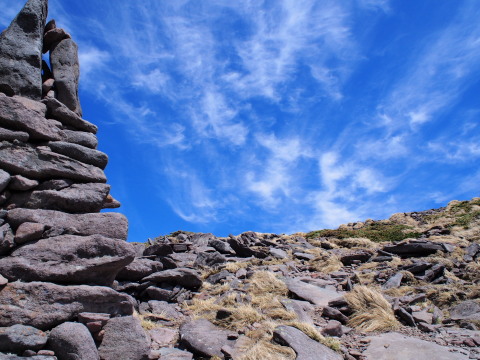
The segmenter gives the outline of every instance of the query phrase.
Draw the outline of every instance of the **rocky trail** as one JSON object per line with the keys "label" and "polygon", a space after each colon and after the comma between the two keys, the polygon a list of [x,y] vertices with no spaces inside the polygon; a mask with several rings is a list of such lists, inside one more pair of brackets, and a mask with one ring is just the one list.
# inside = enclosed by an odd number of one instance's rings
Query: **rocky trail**
{"label": "rocky trail", "polygon": [[[119,360],[161,359],[166,360],[212,359],[257,360],[265,359],[336,360],[480,359],[480,198],[450,202],[446,207],[420,212],[395,214],[388,220],[358,222],[331,229],[289,235],[248,232],[223,238],[209,234],[180,231],[140,243],[127,242],[128,221],[122,214],[99,211],[121,206],[111,195],[104,172],[109,156],[97,150],[97,126],[83,118],[78,93],[79,66],[77,45],[66,32],[47,19],[48,0],[29,0],[8,28],[0,34],[0,359]],[[41,59],[48,52],[49,64]]]}

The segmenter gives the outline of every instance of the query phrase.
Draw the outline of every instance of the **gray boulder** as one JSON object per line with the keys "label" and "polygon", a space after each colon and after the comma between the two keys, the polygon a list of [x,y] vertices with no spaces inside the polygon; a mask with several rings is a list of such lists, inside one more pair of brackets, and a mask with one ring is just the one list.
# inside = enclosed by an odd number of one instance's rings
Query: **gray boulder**
{"label": "gray boulder", "polygon": [[50,54],[50,61],[57,91],[57,99],[64,104],[71,110],[80,116],[82,115],[82,111],[78,97],[78,86],[80,73],[78,55],[78,45],[70,38],[66,38],[52,48]]}
{"label": "gray boulder", "polygon": [[25,222],[20,225],[17,230],[15,234],[15,243],[19,245],[32,241],[38,240],[42,237],[45,230],[45,225],[36,223]]}
{"label": "gray boulder", "polygon": [[27,142],[29,138],[29,134],[25,132],[19,131],[14,131],[2,128],[0,128],[0,141],[4,141],[5,140],[10,141],[17,140],[23,142]]}
{"label": "gray boulder", "polygon": [[10,174],[9,174],[1,169],[0,170],[0,192],[1,192],[6,188],[9,183],[11,178]]}
{"label": "gray boulder", "polygon": [[44,30],[48,9],[48,0],[29,0],[7,29],[0,34],[0,91],[6,87],[14,94],[40,100],[42,94],[41,89],[42,79],[41,81],[42,50]]}
{"label": "gray boulder", "polygon": [[180,285],[186,288],[195,290],[201,287],[203,282],[200,276],[197,271],[191,269],[185,268],[178,268],[157,272],[152,274],[142,279],[143,282],[147,282],[149,281],[157,283],[168,283],[176,285]]}
{"label": "gray boulder", "polygon": [[304,333],[296,328],[289,326],[282,326],[277,327],[274,332],[273,337],[274,340],[283,345],[289,346],[294,350],[297,355],[296,360],[342,360],[343,356],[335,352],[326,346],[312,339]]}
{"label": "gray boulder", "polygon": [[95,182],[106,183],[106,178],[102,170],[94,166],[83,163],[63,155],[58,154],[42,148],[35,148],[27,146],[18,146],[5,141],[0,144],[0,166],[12,174],[16,174],[38,180],[55,178],[63,178],[70,179],[81,182]]}
{"label": "gray boulder", "polygon": [[44,332],[33,327],[17,324],[9,327],[0,327],[0,351],[20,354],[27,350],[37,351],[43,348],[48,339],[46,334]]}
{"label": "gray boulder", "polygon": [[104,327],[105,333],[101,344],[98,350],[102,360],[117,360],[121,359],[136,360],[147,360],[150,349],[150,338],[142,327],[139,319],[132,316],[111,318]]}
{"label": "gray boulder", "polygon": [[480,321],[480,303],[473,300],[468,300],[462,302],[455,306],[450,309],[450,317],[454,320]]}
{"label": "gray boulder", "polygon": [[60,129],[53,125],[53,123],[40,114],[30,103],[23,102],[21,98],[13,97],[8,97],[0,93],[0,126],[16,131],[20,131],[28,133],[31,139],[40,140],[62,140]]}
{"label": "gray boulder", "polygon": [[113,315],[131,315],[134,309],[133,305],[134,301],[129,295],[119,293],[107,287],[82,285],[76,286],[63,286],[50,283],[36,282],[25,283],[21,282],[12,282],[0,289],[0,326],[8,327],[17,324],[29,325],[42,330],[50,329],[64,322],[74,320],[78,314],[84,312],[107,313]]}
{"label": "gray boulder", "polygon": [[80,145],[93,149],[96,149],[98,145],[98,141],[97,137],[93,134],[88,132],[75,131],[66,129],[63,129],[61,135],[63,141]]}
{"label": "gray boulder", "polygon": [[198,254],[196,259],[193,265],[195,267],[212,267],[216,265],[222,264],[226,262],[226,258],[218,252],[209,253],[205,252],[202,252]]}
{"label": "gray boulder", "polygon": [[229,339],[233,332],[225,330],[214,325],[209,321],[205,319],[199,319],[184,323],[180,327],[180,344],[193,353],[200,356],[210,357],[217,356],[224,360],[224,355],[221,349],[225,346],[233,346],[235,342]]}
{"label": "gray boulder", "polygon": [[7,217],[8,222],[16,229],[21,224],[25,222],[33,222],[43,224],[52,228],[63,229],[64,233],[76,235],[102,235],[109,238],[126,240],[128,229],[128,221],[124,215],[119,213],[100,213],[78,214],[69,214],[52,210],[13,209],[8,212]]}
{"label": "gray boulder", "polygon": [[9,184],[9,188],[10,190],[21,191],[27,191],[39,185],[39,181],[29,179],[24,177],[20,175],[14,175],[16,176],[12,176],[11,181]]}
{"label": "gray boulder", "polygon": [[10,281],[46,281],[67,284],[93,284],[107,286],[112,284],[118,272],[124,267],[133,261],[135,253],[133,247],[127,242],[111,239],[98,235],[87,236],[63,235],[37,241],[23,246],[16,249],[7,257],[0,259],[0,273]]}
{"label": "gray boulder", "polygon": [[129,264],[118,273],[116,279],[122,281],[139,281],[143,278],[153,273],[163,270],[163,266],[161,262],[149,260],[150,259],[135,258],[134,261]]}
{"label": "gray boulder", "polygon": [[427,256],[435,253],[438,251],[444,251],[444,247],[440,243],[426,242],[417,242],[412,241],[394,245],[388,245],[383,248],[383,250],[389,253],[398,255],[404,258],[411,257],[418,257]]}
{"label": "gray boulder", "polygon": [[103,207],[110,190],[110,185],[99,183],[88,183],[84,184],[75,184],[60,190],[37,190],[14,194],[8,199],[7,204],[14,204],[16,208],[41,209],[65,211],[71,213],[78,213],[99,212]]}
{"label": "gray boulder", "polygon": [[48,111],[48,115],[61,122],[63,125],[70,126],[76,129],[96,134],[98,130],[97,126],[83,119],[64,104],[54,98],[46,98],[41,102],[46,105]]}
{"label": "gray boulder", "polygon": [[48,338],[48,344],[58,358],[62,360],[96,360],[100,358],[94,341],[89,331],[85,325],[73,322],[66,322],[52,329]]}
{"label": "gray boulder", "polygon": [[343,293],[332,290],[309,284],[298,279],[289,278],[284,281],[289,291],[294,294],[299,298],[308,301],[313,304],[321,307],[327,306],[330,301],[339,298]]}
{"label": "gray boulder", "polygon": [[80,145],[66,142],[50,142],[48,146],[49,146],[51,150],[55,152],[69,157],[82,162],[88,164],[95,166],[104,170],[108,162],[108,156],[104,153],[100,151],[93,149],[88,148]]}

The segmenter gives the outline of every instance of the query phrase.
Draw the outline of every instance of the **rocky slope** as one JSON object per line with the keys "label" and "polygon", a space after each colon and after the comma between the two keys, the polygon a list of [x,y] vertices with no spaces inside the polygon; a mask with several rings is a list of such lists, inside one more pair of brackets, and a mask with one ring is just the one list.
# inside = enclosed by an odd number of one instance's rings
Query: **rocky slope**
{"label": "rocky slope", "polygon": [[[480,359],[480,271],[480,199],[451,203],[444,208],[422,212],[394,215],[388,220],[362,222],[344,225],[336,229],[289,235],[265,234],[250,232],[224,238],[180,231],[140,243],[126,243],[128,223],[124,215],[99,211],[120,206],[111,196],[103,171],[109,158],[97,150],[96,126],[83,119],[78,94],[79,65],[76,45],[68,34],[50,21],[47,25],[47,0],[29,0],[9,28],[0,35],[0,359],[112,359],[119,360],[162,359],[233,359],[238,360],[283,359],[381,359]],[[51,69],[40,59],[49,51]]]}

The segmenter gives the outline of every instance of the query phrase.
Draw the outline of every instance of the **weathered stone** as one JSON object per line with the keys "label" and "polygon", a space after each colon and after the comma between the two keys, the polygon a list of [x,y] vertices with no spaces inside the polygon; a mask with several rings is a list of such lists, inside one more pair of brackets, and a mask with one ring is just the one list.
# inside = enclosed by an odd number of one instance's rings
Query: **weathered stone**
{"label": "weathered stone", "polygon": [[98,350],[102,360],[117,360],[121,359],[138,360],[144,360],[148,359],[150,344],[150,339],[141,326],[140,320],[132,316],[120,317],[110,319],[104,328],[105,332],[102,342]]}
{"label": "weathered stone", "polygon": [[101,169],[78,161],[62,155],[40,148],[35,149],[31,147],[17,146],[4,141],[0,145],[0,166],[12,174],[16,174],[35,179],[50,179],[53,177],[70,179],[82,182],[94,182],[105,183],[106,179],[105,175]]}
{"label": "weathered stone", "polygon": [[135,260],[120,271],[115,279],[122,281],[139,281],[143,278],[153,273],[163,270],[163,266],[161,262],[149,260],[150,259],[135,258]]}
{"label": "weathered stone", "polygon": [[53,98],[46,98],[41,102],[46,105],[48,111],[47,114],[55,119],[59,121],[64,125],[73,127],[73,128],[91,133],[96,134],[98,130],[97,126],[81,118],[78,114],[71,110],[64,104],[58,100]]}
{"label": "weathered stone", "polygon": [[75,183],[71,180],[60,179],[57,179],[53,180],[48,180],[44,182],[43,182],[35,189],[38,190],[61,190],[70,186],[74,184]]}
{"label": "weathered stone", "polygon": [[107,323],[110,318],[110,314],[83,312],[85,313],[82,313],[78,314],[78,321],[83,324],[87,324],[93,322],[100,322],[103,326]]}
{"label": "weathered stone", "polygon": [[212,284],[216,284],[229,278],[232,278],[232,274],[228,271],[227,270],[223,270],[219,272],[211,275],[205,280]]}
{"label": "weathered stone", "polygon": [[146,248],[143,253],[144,256],[153,256],[151,255],[160,256],[165,256],[173,253],[173,250],[170,245],[166,244],[155,244]]}
{"label": "weathered stone", "polygon": [[342,265],[348,266],[354,264],[355,262],[359,262],[362,263],[367,261],[373,255],[373,251],[363,250],[356,250],[352,251],[349,251],[341,256],[340,257],[340,261],[344,264]]}
{"label": "weathered stone", "polygon": [[173,304],[168,303],[164,301],[151,300],[146,303],[141,303],[139,310],[141,314],[145,314],[149,313],[154,314],[160,314],[164,315],[167,319],[172,320],[176,320],[184,318],[183,314],[177,310]]}
{"label": "weathered stone", "polygon": [[416,257],[427,256],[435,253],[438,251],[443,251],[444,249],[442,245],[440,244],[429,242],[411,242],[395,245],[388,245],[383,248],[384,251],[404,257]]}
{"label": "weathered stone", "polygon": [[422,322],[424,323],[431,324],[433,323],[433,314],[425,310],[421,311],[416,311],[412,312],[412,316],[416,323],[418,324]]}
{"label": "weathered stone", "polygon": [[224,360],[224,355],[221,350],[223,346],[228,345],[234,346],[234,341],[228,339],[231,333],[232,332],[217,327],[205,319],[199,319],[182,324],[180,328],[180,338],[181,336],[180,344],[199,356],[211,357],[216,356]]}
{"label": "weathered stone", "polygon": [[0,228],[0,256],[8,254],[15,246],[14,237],[13,233],[9,224],[8,223],[3,225]]}
{"label": "weathered stone", "polygon": [[187,351],[183,351],[179,349],[173,348],[168,348],[166,347],[159,350],[158,351],[158,352],[160,356],[160,360],[192,360],[193,358],[193,354]]}
{"label": "weathered stone", "polygon": [[52,151],[69,157],[87,164],[93,165],[104,170],[108,162],[108,156],[104,153],[97,150],[88,148],[80,145],[66,142],[50,142],[48,145]]}
{"label": "weathered stone", "polygon": [[66,33],[64,29],[59,28],[55,28],[45,32],[44,36],[43,43],[42,53],[45,53],[49,51],[54,45],[62,40],[67,38],[71,38],[71,36],[67,33]]}
{"label": "weathered stone", "polygon": [[24,97],[15,95],[14,97],[13,95],[13,99],[22,104],[28,109],[33,111],[35,112],[42,117],[45,117],[47,108],[45,104],[44,104],[40,101],[34,100]]}
{"label": "weathered stone", "polygon": [[21,280],[26,281],[47,281],[68,284],[79,284],[88,283],[107,286],[112,284],[118,272],[133,260],[135,252],[129,243],[108,238],[98,235],[87,236],[64,235],[56,237],[43,239],[16,249],[7,257],[0,259],[0,273],[11,281]]}
{"label": "weathered stone", "polygon": [[103,209],[115,209],[120,207],[121,205],[121,203],[117,200],[112,197],[111,194],[108,194],[102,206]]}
{"label": "weathered stone", "polygon": [[219,252],[223,254],[235,254],[234,250],[231,247],[227,242],[216,239],[213,239],[208,242],[208,245],[212,247]]}
{"label": "weathered stone", "polygon": [[154,286],[150,286],[145,290],[145,294],[147,294],[149,299],[153,301],[163,301],[167,302],[171,301],[174,295],[174,293],[172,290],[160,288]]}
{"label": "weathered stone", "polygon": [[67,38],[59,42],[50,52],[50,61],[57,91],[57,99],[77,114],[81,116],[82,112],[78,96],[78,83],[80,74],[78,56],[78,45],[71,39]]}
{"label": "weathered stone", "polygon": [[410,313],[405,309],[404,308],[400,308],[396,310],[395,313],[405,324],[409,326],[414,327],[416,326],[416,323],[414,319]]}
{"label": "weathered stone", "polygon": [[104,202],[110,190],[110,185],[99,183],[89,183],[85,184],[75,184],[67,188],[60,190],[36,190],[12,195],[7,204],[14,204],[18,208],[38,209],[57,210],[72,213],[78,213],[99,212],[103,207]]}
{"label": "weathered stone", "polygon": [[39,181],[29,179],[24,177],[20,175],[16,175],[11,177],[11,180],[9,184],[9,188],[10,190],[21,191],[27,191],[39,185]]}
{"label": "weathered stone", "polygon": [[72,322],[66,322],[51,330],[48,340],[48,344],[58,358],[64,360],[97,360],[99,357],[95,343],[88,329],[83,324]]}
{"label": "weathered stone", "polygon": [[47,343],[48,337],[44,332],[33,327],[18,324],[8,327],[0,327],[0,351],[5,352],[9,352],[19,354],[23,353],[26,350],[31,350],[38,351]]}
{"label": "weathered stone", "polygon": [[39,100],[41,97],[41,82],[42,46],[44,28],[48,10],[48,0],[29,0],[7,29],[0,34],[0,85],[8,85],[15,94]]}
{"label": "weathered stone", "polygon": [[0,286],[4,286],[4,285],[8,284],[8,279],[7,279],[0,274]]}
{"label": "weathered stone", "polygon": [[19,131],[14,131],[6,129],[0,127],[0,141],[4,141],[4,140],[8,141],[12,141],[17,140],[23,142],[27,142],[29,139],[29,134],[25,132]]}
{"label": "weathered stone", "polygon": [[269,250],[269,254],[278,259],[284,259],[288,258],[288,255],[284,250],[276,248],[270,248]]}
{"label": "weathered stone", "polygon": [[453,360],[467,360],[470,356],[455,352],[450,351],[450,348],[438,345],[434,343],[410,337],[397,333],[391,332],[372,337],[367,349],[362,355],[368,360],[395,360],[418,359]]}
{"label": "weathered stone", "polygon": [[167,328],[154,328],[148,332],[152,341],[156,344],[157,347],[161,347],[168,346],[175,343],[179,335],[179,334],[178,330],[175,330]]}
{"label": "weathered stone", "polygon": [[141,280],[145,282],[149,281],[157,283],[166,283],[177,284],[187,288],[195,290],[201,287],[202,283],[201,278],[198,273],[194,270],[186,268],[178,268],[176,269],[167,270],[154,273]]}
{"label": "weathered stone", "polygon": [[95,312],[108,313],[112,315],[131,315],[133,311],[133,300],[127,295],[119,293],[107,287],[81,285],[77,286],[63,286],[50,283],[36,282],[25,283],[21,282],[13,282],[0,289],[0,326],[11,326],[15,324],[29,325],[43,330],[51,328],[64,322],[74,320],[80,312]]}
{"label": "weathered stone", "polygon": [[10,224],[16,229],[21,223],[28,222],[36,222],[54,228],[60,228],[64,229],[64,233],[79,235],[102,235],[109,238],[126,240],[128,229],[128,222],[124,214],[113,213],[68,214],[52,210],[14,209],[8,212],[7,218]]}
{"label": "weathered stone", "polygon": [[314,323],[311,314],[315,314],[315,307],[310,303],[306,301],[295,300],[289,299],[282,299],[281,302],[285,309],[296,314],[299,321],[313,325]]}
{"label": "weathered stone", "polygon": [[42,85],[42,93],[44,96],[48,94],[52,89],[54,85],[54,79],[50,78],[50,79],[45,80]]}
{"label": "weathered stone", "polygon": [[41,238],[45,229],[45,225],[36,223],[29,222],[25,222],[20,225],[17,230],[15,234],[15,243],[19,244],[23,244],[32,241],[37,240]]}
{"label": "weathered stone", "polygon": [[343,331],[342,324],[338,321],[334,320],[330,320],[325,327],[321,330],[322,335],[329,336],[340,337],[343,335]]}
{"label": "weathered stone", "polygon": [[385,289],[397,288],[400,287],[402,279],[403,279],[403,273],[399,272],[393,276],[384,284],[383,284],[382,288]]}
{"label": "weathered stone", "polygon": [[0,169],[0,192],[1,192],[6,188],[9,183],[11,179],[11,178],[10,174]]}
{"label": "weathered stone", "polygon": [[346,317],[343,313],[338,310],[334,308],[329,306],[325,306],[322,312],[322,316],[331,319],[337,320],[345,325],[348,321],[348,317]]}
{"label": "weathered stone", "polygon": [[287,286],[289,291],[294,294],[299,298],[310,302],[315,305],[320,306],[327,306],[330,301],[339,297],[343,294],[343,293],[332,290],[309,284],[297,279],[291,278],[284,280]]}
{"label": "weathered stone", "polygon": [[450,317],[454,320],[463,320],[476,321],[480,320],[480,304],[473,300],[468,300],[462,302],[455,306],[450,309]]}
{"label": "weathered stone", "polygon": [[291,326],[283,326],[283,325],[276,328],[273,335],[274,340],[283,345],[289,346],[294,350],[297,355],[296,360],[342,360],[343,357],[326,346],[312,339],[301,331]]}
{"label": "weathered stone", "polygon": [[198,254],[196,259],[194,263],[194,267],[212,267],[216,265],[221,264],[226,262],[226,258],[224,256],[217,252],[209,253],[203,252]]}
{"label": "weathered stone", "polygon": [[98,141],[95,135],[91,133],[64,129],[61,134],[62,140],[67,142],[76,144],[84,146],[89,148],[96,149],[98,145]]}
{"label": "weathered stone", "polygon": [[0,93],[0,126],[15,131],[22,131],[28,133],[31,139],[40,140],[62,140],[60,129],[55,126],[52,126],[52,122],[47,119],[36,110],[28,107],[17,97],[8,97]]}

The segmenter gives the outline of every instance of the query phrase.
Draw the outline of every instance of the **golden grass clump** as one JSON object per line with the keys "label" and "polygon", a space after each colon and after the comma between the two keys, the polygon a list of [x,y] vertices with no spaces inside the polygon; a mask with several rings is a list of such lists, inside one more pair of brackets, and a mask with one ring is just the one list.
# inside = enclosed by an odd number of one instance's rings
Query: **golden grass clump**
{"label": "golden grass clump", "polygon": [[277,278],[274,273],[267,271],[258,271],[253,275],[249,281],[250,286],[248,292],[252,295],[262,296],[268,293],[270,295],[286,296],[288,292],[288,289],[285,283]]}
{"label": "golden grass clump", "polygon": [[235,273],[240,269],[248,267],[249,263],[247,262],[241,262],[235,261],[237,262],[227,262],[225,265],[224,269],[230,272],[231,273]]}
{"label": "golden grass clump", "polygon": [[396,319],[390,304],[383,296],[381,293],[371,288],[364,286],[356,286],[354,289],[345,295],[345,299],[354,312],[349,321],[349,325],[358,329],[369,332],[374,331],[382,331],[393,330],[399,327],[399,323]]}
{"label": "golden grass clump", "polygon": [[308,262],[308,263],[313,270],[324,273],[331,273],[339,270],[344,266],[340,260],[336,255],[323,250],[319,248],[315,248],[306,251],[306,252],[316,256],[316,258]]}
{"label": "golden grass clump", "polygon": [[242,354],[237,360],[292,360],[296,359],[296,355],[293,349],[286,346],[282,346],[275,344],[268,340],[261,338],[263,339],[257,340],[253,340],[247,344],[248,345],[239,349]]}
{"label": "golden grass clump", "polygon": [[379,244],[376,243],[367,238],[344,238],[342,239],[331,239],[330,241],[337,245],[341,247],[352,249],[352,248],[365,249],[375,249],[379,247]]}

